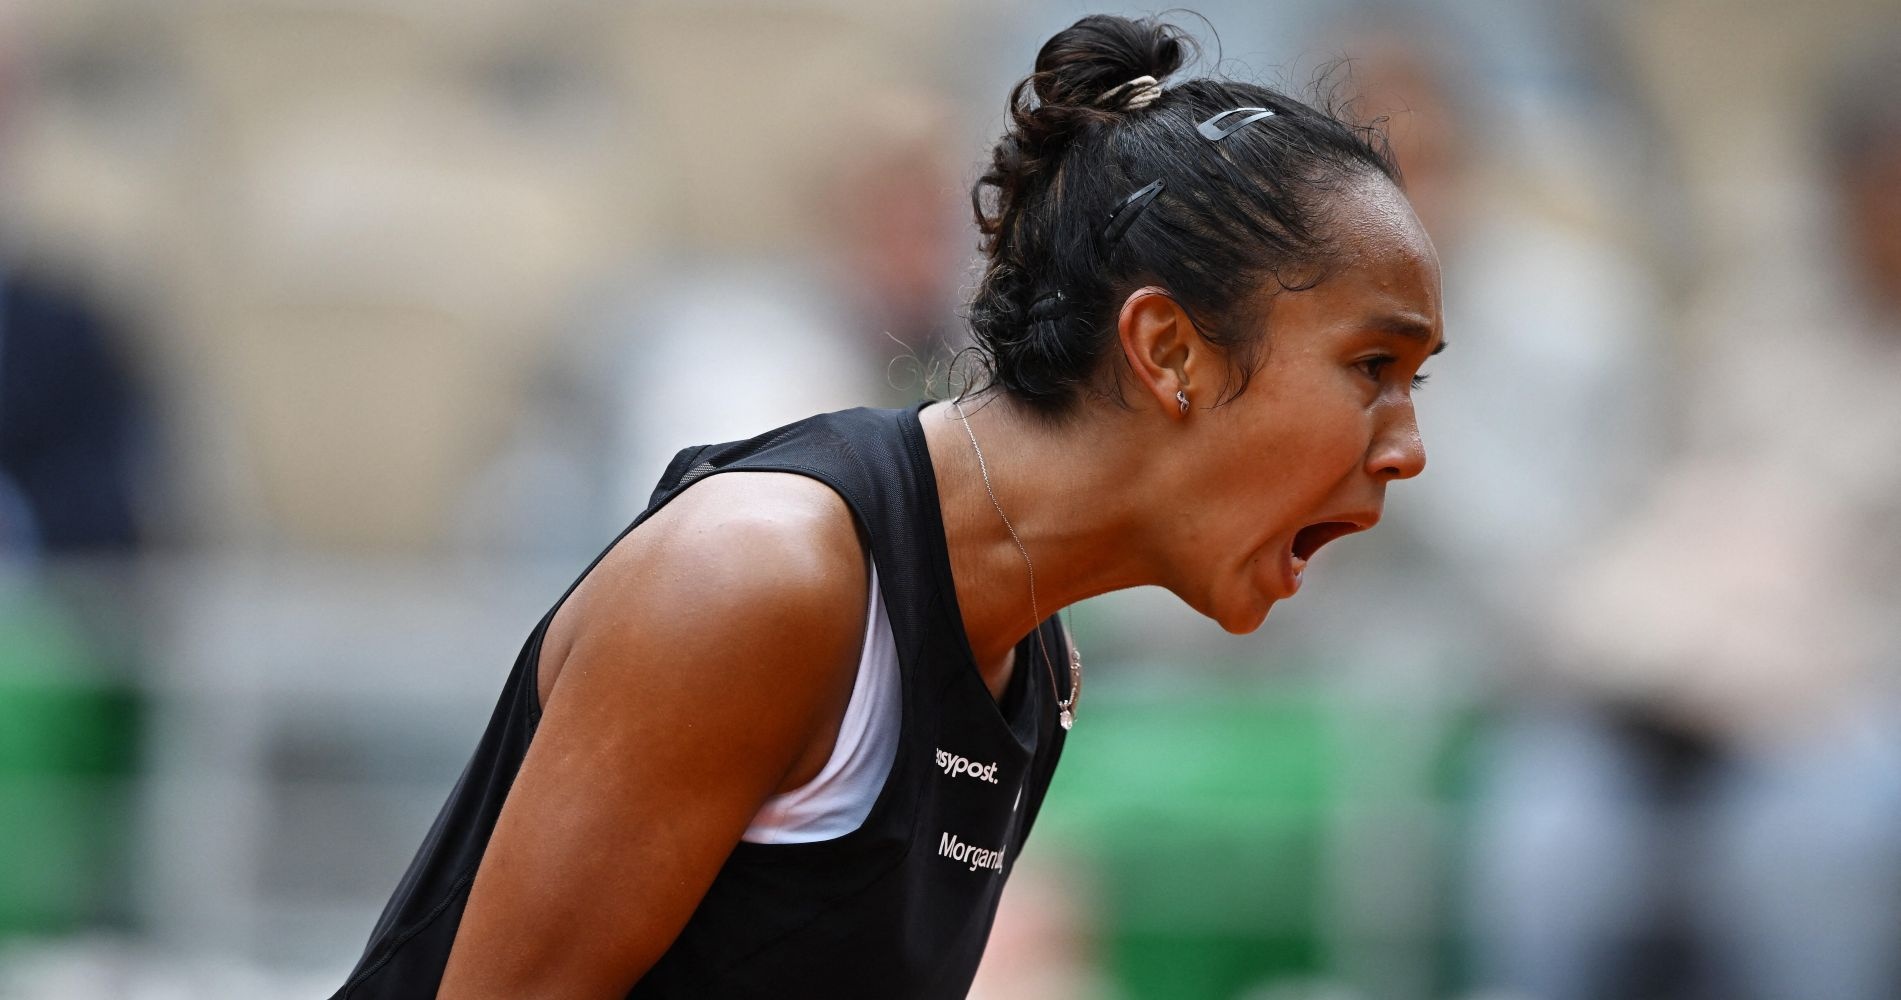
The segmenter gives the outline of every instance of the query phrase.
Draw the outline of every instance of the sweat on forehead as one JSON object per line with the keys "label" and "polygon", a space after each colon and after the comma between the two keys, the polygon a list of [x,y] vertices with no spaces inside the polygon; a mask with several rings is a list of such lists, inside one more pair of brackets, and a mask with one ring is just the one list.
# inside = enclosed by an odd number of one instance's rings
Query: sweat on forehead
{"label": "sweat on forehead", "polygon": [[1366,252],[1382,247],[1395,247],[1422,256],[1431,254],[1431,244],[1408,199],[1392,181],[1381,175],[1363,172],[1343,186],[1335,213],[1336,236],[1343,248]]}

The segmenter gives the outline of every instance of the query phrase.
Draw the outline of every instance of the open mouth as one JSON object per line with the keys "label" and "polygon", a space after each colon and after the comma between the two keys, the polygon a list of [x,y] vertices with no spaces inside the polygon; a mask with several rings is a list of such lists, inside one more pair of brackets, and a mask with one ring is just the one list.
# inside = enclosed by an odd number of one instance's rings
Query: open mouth
{"label": "open mouth", "polygon": [[1293,538],[1291,548],[1293,556],[1304,566],[1322,546],[1335,539],[1362,530],[1362,525],[1347,521],[1323,521],[1300,529]]}

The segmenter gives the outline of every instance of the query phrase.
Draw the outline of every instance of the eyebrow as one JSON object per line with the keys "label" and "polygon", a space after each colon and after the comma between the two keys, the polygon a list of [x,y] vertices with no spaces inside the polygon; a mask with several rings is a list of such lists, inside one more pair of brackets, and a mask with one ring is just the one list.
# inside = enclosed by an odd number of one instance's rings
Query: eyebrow
{"label": "eyebrow", "polygon": [[[1368,320],[1364,325],[1370,329],[1393,334],[1424,343],[1430,343],[1434,332],[1432,325],[1415,316],[1400,314],[1384,314]],[[1448,345],[1448,341],[1442,340],[1430,354],[1436,355],[1444,351]]]}

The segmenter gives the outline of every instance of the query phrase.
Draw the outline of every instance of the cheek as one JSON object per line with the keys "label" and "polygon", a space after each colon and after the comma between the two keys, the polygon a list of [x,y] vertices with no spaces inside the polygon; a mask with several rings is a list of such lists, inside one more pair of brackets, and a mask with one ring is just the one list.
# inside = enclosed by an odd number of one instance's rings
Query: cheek
{"label": "cheek", "polygon": [[1219,416],[1220,423],[1209,427],[1221,456],[1212,459],[1221,485],[1217,489],[1235,501],[1225,515],[1268,527],[1283,518],[1311,512],[1312,506],[1362,465],[1371,441],[1374,421],[1367,384],[1353,373],[1326,363],[1287,373],[1278,379],[1260,379],[1235,401],[1210,413]]}
{"label": "cheek", "polygon": [[[1330,399],[1314,401],[1302,408],[1287,407],[1271,418],[1275,423],[1245,437],[1238,432],[1229,437],[1219,488],[1208,491],[1208,500],[1217,492],[1225,496],[1218,518],[1235,530],[1249,535],[1289,530],[1360,469],[1369,445],[1371,418],[1357,403]],[[1233,538],[1232,530],[1221,533]]]}
{"label": "cheek", "polygon": [[1288,470],[1304,481],[1321,480],[1332,482],[1349,474],[1360,465],[1371,443],[1374,417],[1361,387],[1348,385],[1328,394],[1315,396],[1303,410],[1289,444]]}

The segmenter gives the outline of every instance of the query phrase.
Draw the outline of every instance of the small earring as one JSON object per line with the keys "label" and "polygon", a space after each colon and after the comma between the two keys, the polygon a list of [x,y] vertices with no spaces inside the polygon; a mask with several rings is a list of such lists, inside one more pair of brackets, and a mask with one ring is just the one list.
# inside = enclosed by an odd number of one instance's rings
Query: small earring
{"label": "small earring", "polygon": [[1178,389],[1176,394],[1176,398],[1182,414],[1187,414],[1190,408],[1190,402],[1184,390]]}

